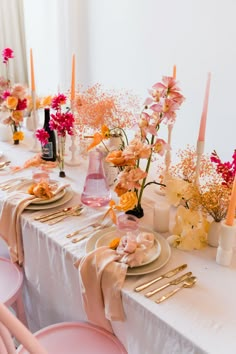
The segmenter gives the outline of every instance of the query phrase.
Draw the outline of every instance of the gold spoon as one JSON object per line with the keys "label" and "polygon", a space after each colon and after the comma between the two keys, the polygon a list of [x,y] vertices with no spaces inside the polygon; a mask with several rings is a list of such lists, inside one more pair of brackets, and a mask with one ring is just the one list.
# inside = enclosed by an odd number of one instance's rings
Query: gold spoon
{"label": "gold spoon", "polygon": [[9,165],[11,162],[12,161],[4,161],[6,162],[1,162],[0,165],[0,169],[2,169]]}
{"label": "gold spoon", "polygon": [[196,282],[198,277],[192,276],[188,278],[187,278],[181,286],[166,294],[156,300],[155,302],[158,303],[158,304],[172,296],[182,289],[185,288],[189,288],[193,287],[193,286]]}

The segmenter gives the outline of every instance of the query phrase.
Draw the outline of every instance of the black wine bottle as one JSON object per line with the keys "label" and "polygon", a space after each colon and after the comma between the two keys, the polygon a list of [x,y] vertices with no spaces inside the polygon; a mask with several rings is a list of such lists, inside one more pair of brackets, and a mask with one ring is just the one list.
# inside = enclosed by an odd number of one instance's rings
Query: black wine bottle
{"label": "black wine bottle", "polygon": [[48,161],[56,161],[56,140],[55,133],[54,131],[50,129],[49,123],[50,119],[50,110],[49,108],[45,108],[44,111],[44,118],[45,116],[44,123],[44,127],[43,125],[44,130],[48,132],[49,135],[48,142],[46,145],[42,146],[42,159]]}

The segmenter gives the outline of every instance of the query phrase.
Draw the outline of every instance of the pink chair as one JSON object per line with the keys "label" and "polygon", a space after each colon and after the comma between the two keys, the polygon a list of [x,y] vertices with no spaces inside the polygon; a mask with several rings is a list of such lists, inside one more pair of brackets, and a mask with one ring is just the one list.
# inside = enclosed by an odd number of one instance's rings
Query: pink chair
{"label": "pink chair", "polygon": [[0,302],[4,303],[8,307],[12,307],[15,311],[18,318],[26,325],[27,325],[24,309],[23,301],[22,297],[23,277],[23,273],[22,269],[8,259],[0,256]]}
{"label": "pink chair", "polygon": [[[24,354],[28,353],[33,354],[75,354],[79,353],[84,354],[127,354],[127,353],[123,346],[115,336],[108,332],[100,328],[87,323],[73,322],[69,322],[61,323],[49,326],[33,334],[27,330],[27,329],[4,305],[0,303],[0,353],[3,354]],[[16,337],[21,344],[15,352],[13,347],[9,332]]]}

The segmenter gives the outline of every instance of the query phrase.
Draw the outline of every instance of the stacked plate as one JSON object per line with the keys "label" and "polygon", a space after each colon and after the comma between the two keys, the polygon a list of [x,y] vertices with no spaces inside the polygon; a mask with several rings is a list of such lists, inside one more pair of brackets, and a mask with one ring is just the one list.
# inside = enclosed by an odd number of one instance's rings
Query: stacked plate
{"label": "stacked plate", "polygon": [[[73,192],[71,188],[72,187],[66,187],[63,189],[50,199],[42,199],[38,198],[38,200],[33,202],[25,208],[28,210],[38,210],[54,208],[58,206],[62,205],[69,201],[73,196]],[[22,191],[23,192],[27,193],[29,188],[34,182],[35,181],[28,179],[30,180],[26,180],[20,184],[17,185],[14,190]],[[50,180],[49,184],[55,189],[59,187],[59,182],[55,180]]]}
{"label": "stacked plate", "polygon": [[[141,275],[153,272],[163,267],[167,263],[170,258],[171,254],[171,250],[169,245],[165,238],[153,231],[151,231],[154,234],[155,239],[153,247],[148,251],[142,264],[136,267],[128,268],[127,275]],[[111,240],[117,237],[117,229],[114,227],[112,227],[105,230],[106,231],[102,230],[96,233],[87,241],[86,248],[86,252],[88,253],[99,247],[104,246],[108,246]],[[142,232],[150,232],[150,230],[145,229],[144,227],[139,230]]]}

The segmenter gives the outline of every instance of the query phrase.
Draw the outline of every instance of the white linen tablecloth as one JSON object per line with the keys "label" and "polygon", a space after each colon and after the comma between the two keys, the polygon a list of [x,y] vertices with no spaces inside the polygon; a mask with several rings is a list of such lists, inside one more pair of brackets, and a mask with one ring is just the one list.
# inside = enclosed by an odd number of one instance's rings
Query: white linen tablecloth
{"label": "white linen tablecloth", "polygon": [[[113,331],[125,346],[129,354],[199,354],[203,353],[222,354],[232,354],[236,352],[235,332],[236,328],[236,285],[235,281],[236,269],[236,258],[235,253],[230,267],[223,267],[215,263],[216,249],[209,247],[201,251],[186,252],[172,249],[172,255],[168,263],[161,269],[143,276],[127,276],[122,293],[122,299],[126,318],[125,322],[112,322]],[[35,331],[50,324],[63,321],[86,320],[86,315],[83,309],[78,273],[73,263],[85,254],[86,239],[74,245],[65,235],[87,223],[89,219],[95,218],[103,212],[89,210],[79,217],[70,217],[59,223],[52,226],[34,221],[33,217],[42,213],[42,211],[25,211],[21,217],[21,222],[25,259],[24,263],[25,277],[24,294],[26,313],[31,331]],[[133,291],[136,286],[165,272],[183,263],[188,263],[187,271],[192,271],[198,278],[198,282],[194,288],[182,290],[173,297],[158,305],[153,300],[172,288],[168,288],[150,299],[144,297],[143,293],[137,293]],[[64,205],[73,205],[79,202],[86,171],[86,161],[82,161],[81,166],[72,167],[66,166],[65,170],[67,175],[66,181],[72,185],[72,189],[76,192],[71,200]],[[32,157],[33,153],[28,151],[27,140],[17,146],[0,142],[0,148],[12,163],[24,163],[27,158]],[[31,177],[31,169],[10,176],[4,172],[0,176],[0,181],[18,176],[26,176]],[[152,221],[153,210],[149,207],[143,222],[149,225]],[[156,200],[159,196],[154,192],[149,194],[150,199]],[[51,178],[58,178],[58,172],[56,168]],[[162,285],[168,280],[160,280],[157,285]]]}

